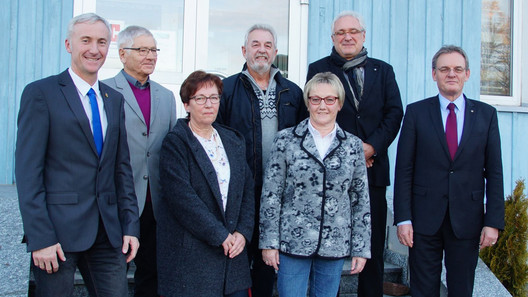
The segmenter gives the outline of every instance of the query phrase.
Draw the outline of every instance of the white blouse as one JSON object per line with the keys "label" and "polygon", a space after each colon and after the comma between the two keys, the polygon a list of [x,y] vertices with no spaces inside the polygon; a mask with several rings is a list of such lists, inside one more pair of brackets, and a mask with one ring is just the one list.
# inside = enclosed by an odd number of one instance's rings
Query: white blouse
{"label": "white blouse", "polygon": [[229,162],[227,157],[226,152],[219,135],[213,127],[213,132],[211,138],[209,139],[204,138],[193,132],[193,133],[200,143],[204,149],[210,160],[216,172],[218,182],[222,200],[224,212],[226,209],[227,201],[229,184],[230,178],[230,169]]}

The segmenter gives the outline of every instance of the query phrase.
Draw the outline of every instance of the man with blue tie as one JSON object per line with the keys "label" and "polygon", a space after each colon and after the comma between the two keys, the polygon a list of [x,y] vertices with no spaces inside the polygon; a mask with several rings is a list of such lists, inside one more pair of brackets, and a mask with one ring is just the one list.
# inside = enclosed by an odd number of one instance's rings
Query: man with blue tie
{"label": "man with blue tie", "polygon": [[98,72],[106,59],[111,38],[111,28],[107,21],[94,13],[78,15],[70,21],[65,46],[71,57],[71,67],[62,73],[28,84],[22,93],[18,122],[18,130],[15,159],[17,187],[27,249],[31,253],[36,286],[36,296],[72,296],[74,273],[78,266],[91,296],[127,296],[126,263],[134,258],[138,249],[139,222],[137,201],[134,190],[127,143],[122,95],[98,81]]}
{"label": "man with blue tie", "polygon": [[410,283],[412,297],[426,296],[431,297],[440,296],[440,283],[443,258],[446,266],[448,296],[471,297],[479,248],[494,245],[498,237],[498,231],[504,227],[504,213],[503,180],[500,139],[496,109],[487,104],[469,99],[463,93],[463,87],[470,75],[469,65],[466,54],[461,47],[444,45],[434,56],[432,62],[432,75],[439,89],[439,95],[407,105],[397,150],[394,198],[394,213],[400,242],[409,247]]}

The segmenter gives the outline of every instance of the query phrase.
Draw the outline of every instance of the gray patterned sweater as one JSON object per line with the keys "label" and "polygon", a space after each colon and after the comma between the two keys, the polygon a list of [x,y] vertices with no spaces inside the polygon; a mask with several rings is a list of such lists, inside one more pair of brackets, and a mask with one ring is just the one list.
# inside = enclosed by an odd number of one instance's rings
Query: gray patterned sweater
{"label": "gray patterned sweater", "polygon": [[294,127],[282,130],[276,136],[266,169],[261,199],[259,249],[278,249],[283,253],[294,256],[317,256],[327,258],[340,258],[348,256],[370,258],[370,208],[367,176],[362,141],[353,135],[337,127],[336,136],[330,146],[326,157],[321,161],[313,138],[308,129],[308,118]]}

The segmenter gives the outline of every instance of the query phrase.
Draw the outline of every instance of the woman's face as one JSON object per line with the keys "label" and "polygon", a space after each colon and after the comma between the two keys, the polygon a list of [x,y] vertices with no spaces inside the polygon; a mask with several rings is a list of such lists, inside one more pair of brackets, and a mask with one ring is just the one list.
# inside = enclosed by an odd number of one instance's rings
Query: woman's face
{"label": "woman's face", "polygon": [[308,108],[312,125],[316,128],[335,124],[336,119],[338,111],[341,109],[341,105],[337,97],[338,95],[337,91],[329,84],[321,83],[323,84],[318,84],[313,87],[309,94],[308,98],[320,98],[318,99],[334,98],[335,99],[333,104],[327,104],[326,100],[318,100],[321,102],[318,104],[313,104],[311,99],[309,99]]}
{"label": "woman's face", "polygon": [[[188,103],[184,103],[184,107],[190,116],[190,122],[194,125],[200,127],[206,127],[211,125],[215,120],[217,116],[219,105],[219,101],[214,103],[212,101],[211,96],[216,97],[221,97],[216,86],[214,83],[210,83],[203,86],[195,92],[191,98]],[[196,103],[204,99],[200,97],[206,97],[205,103],[201,104]]]}

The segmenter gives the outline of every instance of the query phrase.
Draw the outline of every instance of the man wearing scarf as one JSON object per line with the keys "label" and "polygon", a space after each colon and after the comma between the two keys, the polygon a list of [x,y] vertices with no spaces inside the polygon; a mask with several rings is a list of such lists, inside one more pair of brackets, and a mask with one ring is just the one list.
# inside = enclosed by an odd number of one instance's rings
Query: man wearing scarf
{"label": "man wearing scarf", "polygon": [[385,243],[386,215],[387,211],[386,194],[386,187],[390,184],[389,163],[387,149],[398,133],[403,115],[403,111],[400,94],[392,66],[382,61],[368,57],[366,48],[362,46],[365,40],[365,26],[362,16],[352,11],[344,11],[335,18],[332,27],[332,35],[333,47],[330,55],[309,65],[307,82],[317,73],[329,71],[337,75],[345,87],[346,95],[345,102],[337,117],[337,122],[340,127],[362,139],[368,172],[369,192],[370,196],[372,236],[371,249],[372,258],[368,260],[364,269],[359,275],[358,292],[358,297],[372,296],[379,297],[383,296],[383,275],[384,269],[383,254]]}

